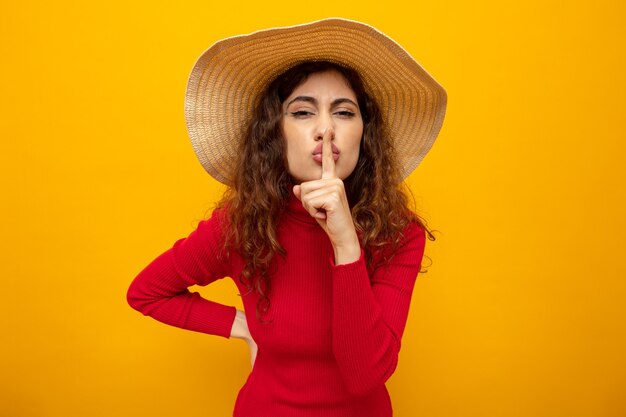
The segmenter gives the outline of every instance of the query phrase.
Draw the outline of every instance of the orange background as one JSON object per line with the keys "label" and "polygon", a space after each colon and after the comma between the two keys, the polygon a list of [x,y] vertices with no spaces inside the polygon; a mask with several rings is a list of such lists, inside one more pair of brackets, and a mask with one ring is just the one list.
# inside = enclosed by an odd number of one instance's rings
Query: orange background
{"label": "orange background", "polygon": [[[273,26],[297,24],[329,16],[345,17],[369,22],[402,43],[449,92],[449,108],[442,132],[430,154],[408,181],[423,214],[440,234],[426,249],[434,264],[417,282],[398,369],[388,383],[397,417],[420,416],[626,416],[625,198],[626,108],[624,5],[616,1],[500,1],[358,2],[165,2],[4,1],[0,6],[0,156],[2,242],[0,324],[3,331],[0,356],[0,417],[131,416],[228,416],[250,368],[245,343],[179,330],[141,316],[126,304],[125,294],[130,281],[152,259],[190,232],[224,190],[201,169],[187,138],[183,114],[183,98],[188,73],[199,54],[217,39]],[[207,297],[242,307],[233,284],[226,280],[201,290]]]}

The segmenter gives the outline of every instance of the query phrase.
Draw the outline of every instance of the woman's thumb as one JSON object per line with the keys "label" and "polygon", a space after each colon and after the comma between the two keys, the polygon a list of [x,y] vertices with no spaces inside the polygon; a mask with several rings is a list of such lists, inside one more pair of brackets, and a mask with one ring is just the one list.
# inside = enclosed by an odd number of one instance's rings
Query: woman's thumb
{"label": "woman's thumb", "polygon": [[301,200],[301,186],[299,185],[294,185],[293,190],[294,195],[299,199],[297,200]]}

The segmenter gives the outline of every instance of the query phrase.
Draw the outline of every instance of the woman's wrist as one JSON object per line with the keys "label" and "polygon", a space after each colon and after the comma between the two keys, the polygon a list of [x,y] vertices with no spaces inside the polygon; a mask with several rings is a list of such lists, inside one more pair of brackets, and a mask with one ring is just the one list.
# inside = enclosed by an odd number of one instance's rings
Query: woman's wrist
{"label": "woman's wrist", "polygon": [[234,338],[247,339],[250,335],[245,314],[242,310],[236,310],[236,315],[232,327],[230,337]]}
{"label": "woman's wrist", "polygon": [[355,262],[360,258],[361,254],[361,249],[360,244],[358,239],[355,235],[351,242],[343,245],[333,245],[334,255],[335,261],[335,265],[349,264]]}

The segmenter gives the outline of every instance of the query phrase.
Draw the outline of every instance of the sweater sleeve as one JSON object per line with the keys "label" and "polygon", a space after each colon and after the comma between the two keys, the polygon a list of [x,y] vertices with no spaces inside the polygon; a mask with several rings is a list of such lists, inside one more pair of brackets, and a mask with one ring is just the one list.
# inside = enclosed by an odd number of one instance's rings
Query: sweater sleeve
{"label": "sweater sleeve", "polygon": [[347,387],[354,395],[364,395],[387,381],[396,369],[401,343],[401,339],[407,319],[412,293],[423,255],[425,243],[425,229],[412,222],[404,231],[404,241],[388,264],[378,267],[372,274],[371,285],[362,250],[360,259],[350,264],[338,265],[332,264],[333,286],[333,308],[332,329],[333,351]]}
{"label": "sweater sleeve", "polygon": [[222,237],[220,222],[221,213],[216,210],[210,219],[201,221],[197,227],[190,235],[175,242],[171,248],[157,257],[136,276],[127,292],[127,299],[130,306],[142,313],[164,323],[185,329],[222,336],[229,339],[236,312],[235,306],[228,306],[203,298],[197,293],[188,291],[188,287],[195,285],[203,286],[229,275],[228,263],[221,257]]}

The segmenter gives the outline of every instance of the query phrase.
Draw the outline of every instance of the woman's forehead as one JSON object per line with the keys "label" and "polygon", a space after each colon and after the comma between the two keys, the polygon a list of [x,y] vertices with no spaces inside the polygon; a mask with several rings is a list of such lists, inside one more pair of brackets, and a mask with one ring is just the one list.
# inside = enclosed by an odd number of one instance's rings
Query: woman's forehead
{"label": "woman's forehead", "polygon": [[342,74],[334,70],[327,70],[329,71],[318,72],[310,74],[303,82],[297,85],[284,102],[288,102],[297,96],[311,97],[318,100],[323,97],[327,99],[330,98],[333,100],[340,98],[348,98],[356,101],[356,95],[349,82]]}

